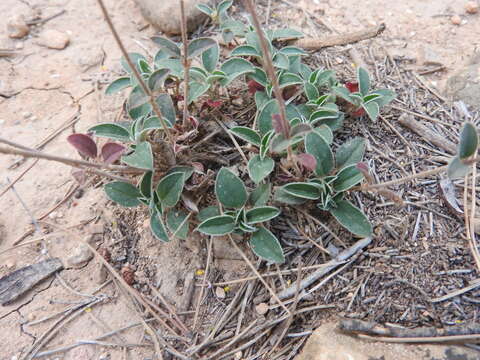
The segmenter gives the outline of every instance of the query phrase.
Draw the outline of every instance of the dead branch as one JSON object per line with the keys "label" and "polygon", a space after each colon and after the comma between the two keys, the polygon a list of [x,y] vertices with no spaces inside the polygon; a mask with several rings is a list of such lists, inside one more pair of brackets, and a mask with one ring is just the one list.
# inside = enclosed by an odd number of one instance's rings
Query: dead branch
{"label": "dead branch", "polygon": [[380,25],[374,27],[370,27],[356,32],[345,34],[334,35],[319,39],[311,38],[305,38],[293,41],[291,44],[309,50],[316,50],[327,47],[351,44],[364,40],[368,39],[373,38],[381,34],[386,28],[385,24],[381,23]]}
{"label": "dead branch", "polygon": [[398,123],[414,132],[428,142],[437,146],[441,148],[451,154],[456,154],[456,146],[450,141],[444,137],[436,133],[419,121],[415,120],[413,116],[403,113],[398,119]]}
{"label": "dead branch", "polygon": [[441,329],[432,327],[408,328],[393,328],[382,326],[376,323],[353,319],[342,319],[339,325],[339,329],[344,332],[348,333],[397,338],[401,338],[405,340],[412,340],[404,342],[431,342],[431,339],[426,338],[438,338],[445,337],[444,341],[457,341],[463,339],[460,337],[471,336],[480,337],[480,324],[476,323],[456,326]]}
{"label": "dead branch", "polygon": [[[369,237],[358,241],[355,244],[338,254],[336,258],[331,260],[325,264],[325,266],[318,270],[307,276],[300,282],[299,289],[302,290],[309,286],[329,272],[338,266],[344,263],[344,261],[350,258],[366,247],[371,243],[372,239],[373,238]],[[285,299],[294,296],[297,291],[297,284],[295,281],[291,286],[284,290],[279,293],[278,296],[281,299]]]}

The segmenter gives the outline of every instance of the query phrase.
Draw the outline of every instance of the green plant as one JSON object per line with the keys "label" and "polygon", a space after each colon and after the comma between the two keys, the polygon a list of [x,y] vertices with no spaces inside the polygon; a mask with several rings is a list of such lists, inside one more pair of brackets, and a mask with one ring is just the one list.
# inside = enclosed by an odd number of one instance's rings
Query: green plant
{"label": "green plant", "polygon": [[[278,216],[281,212],[278,208],[271,206],[265,206],[270,190],[269,186],[261,186],[255,191],[250,194],[250,198],[243,182],[239,177],[226,168],[221,168],[218,173],[215,184],[215,193],[218,202],[221,207],[210,207],[204,209],[200,212],[198,217],[201,222],[196,229],[206,235],[219,236],[235,233],[241,235],[250,234],[250,238],[249,243],[255,254],[264,259],[276,263],[281,263],[285,260],[282,249],[277,237],[264,227],[256,225],[270,220]],[[221,208],[225,207],[222,213]]]}
{"label": "green plant", "polygon": [[311,164],[315,177],[311,178],[304,182],[293,182],[279,187],[275,194],[275,200],[292,205],[299,205],[311,200],[317,202],[317,207],[324,211],[330,212],[341,225],[354,234],[361,237],[366,237],[372,235],[372,227],[367,218],[362,211],[345,199],[345,193],[361,182],[364,177],[358,167],[363,157],[365,149],[365,140],[356,137],[338,148],[335,157],[330,147],[330,142],[320,133],[313,131],[308,134],[305,139],[305,147],[306,153],[312,155]]}
{"label": "green plant", "polygon": [[[337,147],[334,155],[332,148],[336,131],[340,129],[346,120],[360,116],[362,111],[375,120],[381,107],[393,99],[394,93],[387,89],[374,90],[367,72],[359,67],[356,83],[341,84],[332,69],[312,69],[301,60],[308,54],[300,48],[280,45],[283,38],[299,38],[304,35],[292,29],[260,30],[255,28],[253,18],[246,23],[230,18],[226,11],[233,3],[227,0],[220,3],[215,9],[200,4],[200,9],[209,15],[230,43],[235,37],[245,39],[244,44],[234,48],[226,59],[221,59],[219,45],[214,39],[202,37],[188,41],[183,37],[186,46],[157,35],[151,39],[160,48],[150,63],[142,54],[131,53],[121,60],[126,75],[112,82],[105,91],[109,95],[131,87],[126,103],[129,121],[99,124],[89,129],[89,133],[123,143],[114,160],[144,172],[136,186],[122,180],[104,185],[107,196],[118,204],[128,207],[143,205],[149,207],[151,232],[162,241],[169,241],[172,237],[186,238],[195,219],[190,214],[197,213],[198,231],[211,236],[238,235],[247,238],[252,249],[259,257],[277,263],[285,261],[278,238],[261,224],[279,216],[280,210],[272,204],[271,193],[275,186],[273,201],[290,207],[314,200],[319,209],[330,214],[344,227],[357,236],[371,236],[372,227],[363,212],[347,200],[347,193],[357,189],[364,178],[366,164],[361,163],[365,149],[364,139],[355,138]],[[203,110],[216,108],[215,116],[223,116],[221,106],[229,90],[236,89],[244,78],[246,85],[242,88],[254,96],[256,109],[254,125],[234,126],[227,131],[248,144],[248,177],[243,180],[225,167],[219,168],[208,161],[197,163],[188,157],[192,144],[203,139],[198,134],[205,134],[204,122],[212,114]],[[215,186],[216,205],[212,206],[208,192],[209,177],[204,171],[212,175],[217,171]],[[174,157],[182,150],[188,155],[175,159],[165,168],[156,165],[167,155],[164,151],[170,151]],[[165,137],[165,129],[173,132],[173,141],[162,151],[157,150]],[[189,115],[193,127],[177,123],[177,116],[182,112]],[[93,154],[90,136],[84,135],[85,144],[75,146]],[[132,68],[136,69],[147,86],[148,94]],[[462,161],[470,151],[466,147],[458,161]],[[152,109],[152,98],[159,109]],[[268,61],[267,53],[271,54],[272,65]],[[286,114],[282,117],[284,101]],[[178,106],[182,99],[184,108]],[[247,192],[247,186],[255,190]]]}

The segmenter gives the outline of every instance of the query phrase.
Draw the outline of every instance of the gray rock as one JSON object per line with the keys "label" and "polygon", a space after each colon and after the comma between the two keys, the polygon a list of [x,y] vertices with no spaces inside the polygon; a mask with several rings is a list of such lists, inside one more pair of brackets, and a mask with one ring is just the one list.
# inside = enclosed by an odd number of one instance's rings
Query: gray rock
{"label": "gray rock", "polygon": [[[154,27],[163,32],[169,34],[181,34],[180,6],[178,0],[161,1],[155,0],[135,0],[140,9],[142,14]],[[193,31],[206,19],[206,15],[199,11],[195,6],[198,4],[207,2],[204,0],[185,0],[185,13],[187,21],[187,28],[189,32]]]}
{"label": "gray rock", "polygon": [[60,50],[65,48],[69,44],[70,40],[69,36],[65,33],[53,29],[49,29],[42,32],[38,40],[38,44],[49,48],[54,49]]}
{"label": "gray rock", "polygon": [[469,63],[459,71],[448,79],[446,85],[445,92],[448,97],[454,101],[458,101],[460,100],[464,102],[468,105],[476,109],[480,109],[480,51],[474,55]]}
{"label": "gray rock", "polygon": [[67,260],[67,266],[69,267],[76,268],[80,268],[84,266],[93,258],[93,254],[89,248],[86,244],[80,243],[77,248],[75,248],[72,254]]}

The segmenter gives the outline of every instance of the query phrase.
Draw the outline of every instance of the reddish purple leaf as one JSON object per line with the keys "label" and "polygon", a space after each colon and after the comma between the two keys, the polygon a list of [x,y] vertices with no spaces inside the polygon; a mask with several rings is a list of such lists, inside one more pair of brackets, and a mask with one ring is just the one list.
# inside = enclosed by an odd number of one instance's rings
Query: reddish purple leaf
{"label": "reddish purple leaf", "polygon": [[317,165],[317,161],[315,157],[312,155],[311,154],[301,153],[302,154],[298,154],[297,157],[298,161],[302,166],[311,171],[313,171],[315,170]]}
{"label": "reddish purple leaf", "polygon": [[110,164],[114,163],[116,161],[121,157],[125,150],[125,147],[119,144],[111,142],[109,142],[104,145],[103,146],[101,150],[102,157],[105,163]]}
{"label": "reddish purple leaf", "polygon": [[87,157],[95,158],[97,155],[97,147],[95,143],[89,135],[77,133],[67,136],[67,140],[78,152]]}
{"label": "reddish purple leaf", "polygon": [[352,93],[358,92],[359,90],[359,86],[358,82],[347,82],[345,85],[348,90]]}
{"label": "reddish purple leaf", "polygon": [[368,184],[373,184],[374,182],[372,175],[370,175],[368,166],[366,163],[362,162],[358,162],[356,165],[356,167],[363,175]]}
{"label": "reddish purple leaf", "polygon": [[196,129],[198,128],[199,124],[199,123],[198,119],[192,116],[189,116],[189,120],[192,126]]}
{"label": "reddish purple leaf", "polygon": [[265,90],[264,86],[260,84],[254,80],[250,80],[247,84],[248,86],[248,90],[251,95],[253,95],[258,91],[263,91]]}

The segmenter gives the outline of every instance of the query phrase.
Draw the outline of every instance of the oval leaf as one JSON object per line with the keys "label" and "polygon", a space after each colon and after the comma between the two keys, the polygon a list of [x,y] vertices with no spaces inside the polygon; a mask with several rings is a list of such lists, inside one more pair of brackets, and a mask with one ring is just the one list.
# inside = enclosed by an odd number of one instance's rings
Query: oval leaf
{"label": "oval leaf", "polygon": [[378,117],[379,113],[379,105],[375,102],[371,102],[367,103],[364,103],[362,106],[365,111],[372,121],[376,121]]}
{"label": "oval leaf", "polygon": [[159,215],[157,211],[153,211],[150,218],[150,227],[152,232],[155,237],[161,241],[165,242],[169,242],[170,240],[164,223],[161,217],[161,215]]}
{"label": "oval leaf", "polygon": [[215,184],[215,193],[218,200],[221,204],[228,208],[240,208],[244,206],[247,200],[247,192],[243,182],[241,179],[225,167],[222,167],[218,173]]}
{"label": "oval leaf", "polygon": [[167,225],[169,229],[175,237],[185,240],[188,236],[189,224],[188,220],[184,220],[187,218],[187,214],[183,211],[176,210],[168,211],[167,218]]}
{"label": "oval leaf", "polygon": [[260,155],[256,155],[250,159],[248,163],[248,170],[250,177],[254,183],[258,184],[264,179],[273,171],[275,163],[271,158],[267,157],[262,159]]}
{"label": "oval leaf", "polygon": [[233,57],[224,62],[220,68],[220,70],[224,72],[227,76],[227,78],[220,81],[223,86],[227,85],[232,81],[239,76],[248,73],[254,72],[254,66],[248,61],[244,59],[236,57]]}
{"label": "oval leaf", "polygon": [[330,212],[341,225],[349,231],[354,234],[361,237],[367,237],[372,235],[372,226],[363,212],[348,201],[346,200],[341,200],[336,203],[336,207],[331,209]]}
{"label": "oval leaf", "polygon": [[150,143],[145,141],[146,142],[141,142],[137,144],[135,150],[132,154],[128,155],[122,157],[122,161],[128,165],[137,168],[148,170],[153,170],[153,156],[151,147]]}
{"label": "oval leaf", "polygon": [[72,134],[67,137],[67,140],[77,151],[83,155],[94,159],[97,155],[97,147],[95,143],[91,137],[85,134],[75,133],[77,134]]}
{"label": "oval leaf", "polygon": [[243,140],[253,144],[257,146],[260,146],[261,140],[260,136],[256,131],[251,129],[247,127],[239,126],[230,129],[231,134],[232,133]]}
{"label": "oval leaf", "polygon": [[361,171],[358,169],[356,164],[354,164],[343,168],[337,175],[335,179],[332,184],[335,191],[340,192],[345,191],[360,183],[364,177]]}
{"label": "oval leaf", "polygon": [[452,180],[465,177],[469,172],[471,167],[470,165],[467,165],[462,162],[458,156],[455,156],[450,162],[448,166],[447,174],[450,179]]}
{"label": "oval leaf", "polygon": [[198,38],[191,41],[190,42],[187,49],[188,53],[188,58],[192,58],[198,55],[199,55],[210,48],[216,45],[217,43],[214,39],[210,38]]}
{"label": "oval leaf", "polygon": [[108,198],[117,203],[125,207],[134,207],[140,204],[139,198],[143,196],[136,187],[129,183],[117,181],[115,182],[109,183],[104,186],[104,189]]}
{"label": "oval leaf", "polygon": [[102,137],[124,141],[130,141],[130,134],[128,130],[124,127],[118,124],[112,123],[104,123],[92,127],[87,131],[93,132],[95,136]]}
{"label": "oval leaf", "polygon": [[163,208],[175,206],[178,202],[180,198],[181,194],[183,190],[185,180],[185,176],[183,172],[177,172],[164,176],[157,186],[157,190],[156,191]]}
{"label": "oval leaf", "polygon": [[212,73],[215,69],[217,65],[219,58],[219,52],[220,52],[218,43],[216,42],[215,41],[215,45],[203,52],[201,57],[203,66],[207,72]]}
{"label": "oval leaf", "polygon": [[252,224],[264,222],[272,219],[276,217],[280,214],[280,210],[278,208],[269,206],[266,206],[262,207],[258,207],[248,210],[245,214],[247,221],[248,224]]}
{"label": "oval leaf", "polygon": [[158,36],[155,36],[151,38],[153,42],[154,42],[161,47],[161,49],[168,53],[170,55],[178,58],[181,56],[181,52],[179,46],[175,43],[167,38]]}
{"label": "oval leaf", "polygon": [[271,184],[269,183],[259,184],[258,186],[250,195],[249,199],[249,203],[253,206],[261,206],[265,205],[268,201],[270,197],[271,193]]}
{"label": "oval leaf", "polygon": [[163,88],[164,84],[164,83],[166,79],[170,73],[170,69],[166,69],[165,68],[156,70],[153,73],[152,72],[148,79],[148,85],[151,90],[154,91],[158,90]]}
{"label": "oval leaf", "polygon": [[129,77],[122,77],[115,80],[106,88],[105,93],[105,94],[110,95],[118,92],[126,88],[131,86],[131,82]]}
{"label": "oval leaf", "polygon": [[306,199],[315,200],[319,198],[321,194],[320,189],[315,185],[310,183],[300,182],[295,182],[283,186],[282,189],[287,193],[295,197]]}
{"label": "oval leaf", "polygon": [[368,94],[370,87],[370,78],[368,73],[364,68],[360,67],[358,67],[357,78],[358,76],[359,89],[360,93],[364,96]]}
{"label": "oval leaf", "polygon": [[470,122],[466,122],[463,127],[461,131],[460,138],[459,150],[458,154],[460,159],[463,160],[468,158],[473,155],[477,152],[478,144],[478,136],[477,131],[474,125]]}
{"label": "oval leaf", "polygon": [[324,176],[328,175],[334,166],[334,159],[333,154],[326,140],[322,136],[315,132],[311,132],[306,136],[305,141],[305,148],[306,152],[312,155],[316,158],[317,162],[317,166],[315,172],[318,176]]}
{"label": "oval leaf", "polygon": [[313,171],[316,169],[317,163],[316,159],[313,155],[304,153],[300,154],[298,154],[297,157],[298,162],[305,168],[308,170]]}
{"label": "oval leaf", "polygon": [[207,235],[218,236],[225,235],[232,232],[235,227],[235,220],[232,216],[224,215],[212,217],[204,221],[198,226],[196,230],[201,232]]}
{"label": "oval leaf", "polygon": [[236,47],[230,54],[230,56],[261,56],[261,54],[257,51],[255,47],[248,45],[243,45]]}
{"label": "oval leaf", "polygon": [[274,197],[274,201],[275,201],[291,205],[299,205],[304,203],[308,200],[306,199],[294,196],[286,192],[283,188],[279,188],[275,193]]}
{"label": "oval leaf", "polygon": [[172,126],[175,124],[176,120],[176,113],[174,105],[170,95],[165,93],[164,93],[157,96],[156,101],[160,109],[162,115],[167,121],[167,125],[168,123]]}
{"label": "oval leaf", "polygon": [[336,157],[337,167],[340,168],[361,162],[363,158],[365,151],[365,147],[366,143],[364,138],[356,137],[344,143],[337,149],[336,153]]}
{"label": "oval leaf", "polygon": [[253,234],[249,242],[253,252],[261,258],[270,262],[277,263],[283,263],[285,259],[282,248],[277,238],[270,231],[265,228],[261,227],[258,231]]}
{"label": "oval leaf", "polygon": [[101,150],[102,157],[105,163],[110,164],[111,164],[118,160],[122,155],[125,150],[124,146],[120,144],[109,142],[105,144],[104,144]]}

